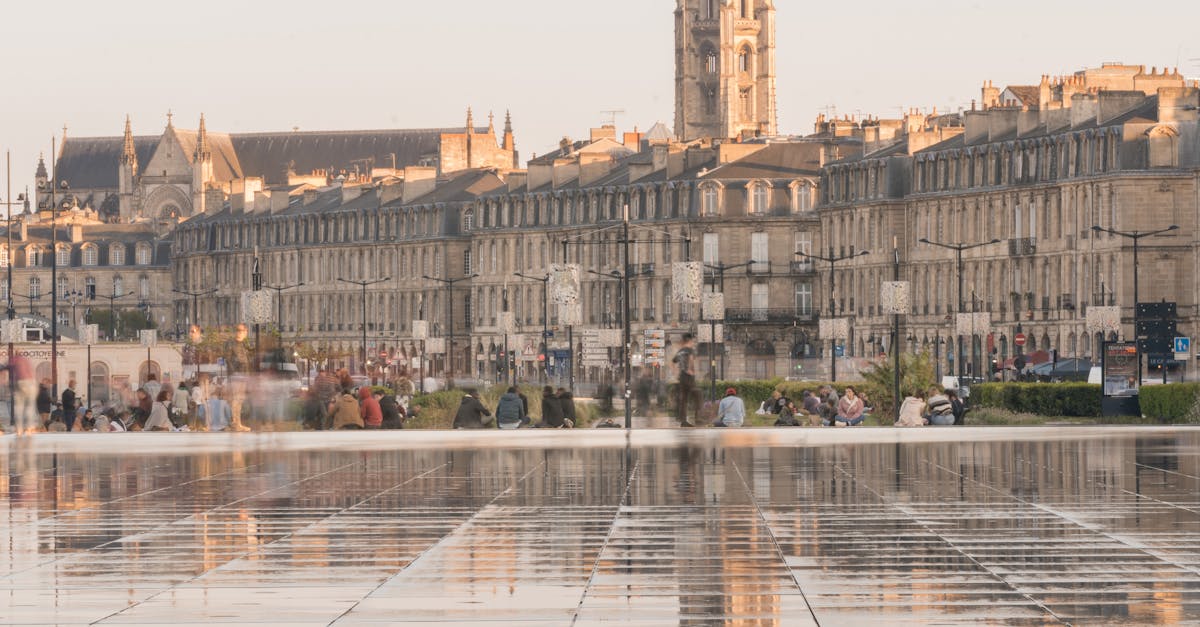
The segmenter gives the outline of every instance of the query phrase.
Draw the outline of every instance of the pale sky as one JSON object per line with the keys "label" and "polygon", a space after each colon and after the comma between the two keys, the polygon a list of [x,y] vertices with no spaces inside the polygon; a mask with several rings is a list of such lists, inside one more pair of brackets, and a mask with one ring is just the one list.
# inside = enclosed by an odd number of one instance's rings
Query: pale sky
{"label": "pale sky", "polygon": [[[673,126],[673,0],[521,0],[290,2],[274,0],[208,0],[199,2],[60,0],[52,4],[5,2],[0,52],[4,93],[0,123],[0,150],[12,150],[14,196],[31,182],[37,157],[66,124],[73,136],[120,135],[128,112],[137,134],[160,134],[170,108],[179,127],[194,128],[202,111],[212,132],[444,127],[463,125],[468,104],[481,124],[492,109],[501,123],[504,109],[511,109],[522,160],[553,149],[564,135],[579,138],[606,120],[603,110],[623,109],[617,120],[619,130],[646,129],[658,120]],[[986,78],[1000,85],[1036,83],[1042,74],[1061,74],[1111,61],[1162,67],[1178,65],[1187,76],[1200,78],[1200,3],[1184,0],[1154,2],[1033,0],[982,1],[922,0],[849,3],[777,0],[779,122],[781,133],[809,133],[816,115],[824,110],[898,117],[901,107],[968,107]]]}

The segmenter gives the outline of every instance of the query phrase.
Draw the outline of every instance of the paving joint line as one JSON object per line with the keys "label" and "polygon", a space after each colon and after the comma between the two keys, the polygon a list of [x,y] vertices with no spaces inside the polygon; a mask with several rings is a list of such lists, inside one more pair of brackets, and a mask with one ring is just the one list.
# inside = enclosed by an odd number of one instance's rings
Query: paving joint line
{"label": "paving joint line", "polygon": [[626,460],[629,470],[629,476],[604,541],[598,552],[588,579],[584,587],[584,591],[577,606],[570,624],[573,627],[578,621],[589,592],[598,573],[601,561],[616,532],[616,524],[623,514],[623,508],[629,505],[632,485],[637,476],[641,466],[640,455],[635,463],[632,451],[631,441],[627,432]]}

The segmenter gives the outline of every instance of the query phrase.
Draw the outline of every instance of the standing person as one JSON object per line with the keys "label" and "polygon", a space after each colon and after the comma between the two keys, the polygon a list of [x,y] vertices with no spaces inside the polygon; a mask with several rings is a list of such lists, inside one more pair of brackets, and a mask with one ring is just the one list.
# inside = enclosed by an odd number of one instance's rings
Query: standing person
{"label": "standing person", "polygon": [[577,417],[575,404],[573,396],[570,391],[560,387],[557,391],[557,396],[561,407],[564,420],[564,426],[568,428],[573,428],[577,423]]}
{"label": "standing person", "polygon": [[223,431],[227,429],[231,423],[231,409],[228,403],[224,399],[221,389],[214,389],[198,410],[200,417],[204,420],[206,430],[212,432]]}
{"label": "standing person", "polygon": [[508,388],[499,400],[496,411],[496,418],[498,429],[517,429],[526,425],[530,422],[520,395],[517,388],[513,386]]}
{"label": "standing person", "polygon": [[181,424],[190,424],[193,417],[190,410],[190,403],[191,397],[189,389],[184,382],[181,382],[172,397],[172,402],[175,415],[179,417]]}
{"label": "standing person", "polygon": [[44,427],[48,426],[50,419],[50,415],[54,408],[54,402],[50,390],[50,381],[48,378],[41,381],[36,399],[36,408]]}
{"label": "standing person", "polygon": [[542,421],[536,426],[539,428],[563,428],[565,425],[565,418],[562,410],[562,406],[554,390],[551,386],[545,386],[543,390],[542,403]]}
{"label": "standing person", "polygon": [[363,425],[365,429],[380,429],[382,426],[383,418],[380,404],[368,386],[365,385],[359,388],[360,414],[363,420]]}
{"label": "standing person", "polygon": [[737,396],[736,389],[731,387],[725,391],[725,395],[719,403],[717,411],[717,419],[713,426],[718,427],[740,427],[744,424],[745,414],[745,408],[743,400]]}
{"label": "standing person", "polygon": [[837,417],[835,421],[835,426],[857,426],[862,424],[865,407],[863,400],[857,396],[855,388],[848,386],[845,389],[845,394],[839,402],[837,406]]}
{"label": "standing person", "polygon": [[[694,361],[695,363],[694,338],[693,334],[687,333],[682,337],[682,345],[673,358],[672,365],[677,374],[677,408],[680,427],[692,427],[696,425],[688,419],[688,406],[696,395]],[[700,409],[696,406],[697,417]]]}
{"label": "standing person", "polygon": [[456,413],[453,423],[453,429],[482,429],[488,427],[492,421],[492,413],[479,400],[477,391],[468,388]]}
{"label": "standing person", "polygon": [[335,400],[331,414],[332,423],[331,428],[335,430],[358,429],[364,429],[364,423],[358,402],[350,389],[346,388],[339,397]]}
{"label": "standing person", "polygon": [[172,425],[169,415],[169,410],[167,404],[169,401],[169,393],[164,390],[160,390],[158,395],[152,405],[152,409],[144,427],[144,431],[172,431]]}
{"label": "standing person", "polygon": [[77,383],[73,380],[69,380],[67,388],[62,392],[61,399],[63,409],[64,423],[67,427],[67,431],[72,431],[77,417],[76,413],[78,408],[76,404],[76,394],[73,389]]}
{"label": "standing person", "polygon": [[6,367],[10,378],[15,382],[13,410],[14,414],[13,419],[17,435],[25,435],[35,433],[38,429],[38,415],[39,387],[36,381],[32,365],[27,358],[18,354],[11,357]]}

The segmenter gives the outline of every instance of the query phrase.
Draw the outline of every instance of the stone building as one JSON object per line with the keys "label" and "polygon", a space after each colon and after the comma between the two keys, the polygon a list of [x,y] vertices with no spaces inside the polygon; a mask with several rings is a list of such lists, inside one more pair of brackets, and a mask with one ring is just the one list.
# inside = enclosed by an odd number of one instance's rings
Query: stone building
{"label": "stone building", "polygon": [[[987,373],[992,358],[1000,365],[1017,353],[1057,350],[1060,357],[1097,357],[1102,337],[1089,335],[1084,326],[1089,305],[1114,304],[1124,308],[1124,337],[1133,337],[1133,241],[1091,228],[1146,232],[1178,224],[1180,230],[1140,241],[1140,301],[1178,301],[1183,335],[1196,330],[1196,242],[1197,172],[1200,162],[1197,116],[1200,92],[1174,71],[1108,64],[1062,78],[1043,77],[1039,85],[998,88],[988,81],[982,89],[982,107],[949,116],[911,114],[902,120],[862,122],[855,131],[867,140],[865,155],[830,164],[823,173],[820,208],[824,249],[833,256],[864,250],[870,254],[837,264],[833,312],[854,318],[850,353],[870,356],[881,351],[892,321],[879,308],[879,283],[892,278],[894,240],[899,250],[903,277],[913,283],[912,312],[903,319],[907,348],[937,351],[944,371],[957,371],[952,315],[958,311],[956,252],[920,240],[956,245],[1000,241],[963,252],[962,310],[991,312],[992,327],[963,342],[970,373]],[[1018,333],[1028,338],[1023,349],[1012,342]]]}
{"label": "stone building", "polygon": [[712,138],[725,139],[775,135],[777,126],[775,91],[775,10],[773,0],[677,0],[675,31],[676,48],[675,133],[682,140]]}

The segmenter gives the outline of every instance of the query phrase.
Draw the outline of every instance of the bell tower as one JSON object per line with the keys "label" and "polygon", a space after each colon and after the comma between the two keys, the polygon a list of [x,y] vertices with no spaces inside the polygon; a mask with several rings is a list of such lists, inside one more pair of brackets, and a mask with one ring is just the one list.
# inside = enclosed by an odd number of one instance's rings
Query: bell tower
{"label": "bell tower", "polygon": [[682,140],[705,138],[743,138],[776,134],[775,71],[775,15],[774,0],[677,0],[676,17],[676,102],[675,133]]}

